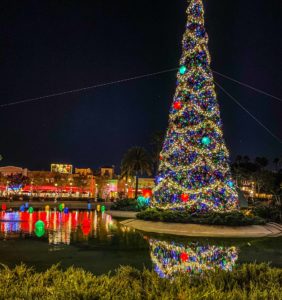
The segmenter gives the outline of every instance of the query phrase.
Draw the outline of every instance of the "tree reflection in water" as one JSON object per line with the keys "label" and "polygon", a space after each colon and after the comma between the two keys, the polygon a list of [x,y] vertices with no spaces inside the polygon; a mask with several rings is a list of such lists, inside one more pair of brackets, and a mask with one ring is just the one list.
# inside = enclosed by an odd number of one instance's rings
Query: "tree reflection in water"
{"label": "tree reflection in water", "polygon": [[174,274],[187,272],[191,274],[200,274],[207,270],[213,270],[220,269],[228,271],[232,271],[238,258],[238,249],[235,247],[227,247],[212,245],[201,245],[199,242],[195,243],[191,242],[186,244],[162,241],[153,239],[149,239],[149,242],[151,250],[151,258],[153,262],[155,271],[157,272],[160,277],[167,278],[172,278]]}

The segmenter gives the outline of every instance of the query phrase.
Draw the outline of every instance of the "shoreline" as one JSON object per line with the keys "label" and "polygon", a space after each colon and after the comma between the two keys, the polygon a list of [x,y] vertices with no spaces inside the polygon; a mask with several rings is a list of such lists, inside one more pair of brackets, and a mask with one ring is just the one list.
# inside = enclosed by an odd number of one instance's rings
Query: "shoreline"
{"label": "shoreline", "polygon": [[171,235],[193,237],[205,237],[248,238],[271,237],[278,237],[282,236],[282,225],[274,223],[268,223],[265,225],[239,226],[235,227],[233,226],[209,225],[192,224],[172,223],[161,222],[145,221],[136,219],[136,212],[112,211],[105,212],[115,218],[128,218],[120,222],[122,225],[130,227],[135,229],[141,231],[149,233],[166,234]]}

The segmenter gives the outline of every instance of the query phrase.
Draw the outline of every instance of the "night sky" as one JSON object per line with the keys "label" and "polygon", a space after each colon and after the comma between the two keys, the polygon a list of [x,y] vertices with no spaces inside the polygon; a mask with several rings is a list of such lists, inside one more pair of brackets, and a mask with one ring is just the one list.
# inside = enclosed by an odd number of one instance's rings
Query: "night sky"
{"label": "night sky", "polygon": [[[127,0],[57,1],[9,1],[0,1],[0,104],[36,97],[177,67],[181,53],[181,42],[185,26],[187,1],[182,0],[172,1],[154,0],[132,1]],[[151,135],[156,131],[167,129],[168,113],[175,89],[176,72],[88,91],[51,98],[47,100],[0,108],[1,147],[0,152],[4,158],[1,165],[15,165],[35,169],[48,169],[51,162],[71,163],[78,167],[98,168],[103,165],[119,165],[123,154],[129,147],[137,145],[149,147]],[[240,0],[234,1],[206,0],[206,25],[210,39],[209,47],[211,52],[213,69],[259,88],[282,98],[281,82],[282,56],[281,32],[282,2],[277,0]],[[225,95],[218,92],[226,141],[233,158],[240,153],[253,157],[264,155],[272,159],[282,154],[281,145]],[[282,139],[282,103],[217,77],[217,81],[273,132]]]}

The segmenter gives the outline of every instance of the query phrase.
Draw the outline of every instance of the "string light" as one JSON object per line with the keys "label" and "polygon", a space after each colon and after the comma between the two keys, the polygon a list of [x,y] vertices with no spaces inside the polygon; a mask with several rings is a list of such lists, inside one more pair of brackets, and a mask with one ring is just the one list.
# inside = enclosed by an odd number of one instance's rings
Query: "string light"
{"label": "string light", "polygon": [[200,274],[208,270],[214,270],[219,269],[227,271],[232,271],[238,259],[238,249],[235,247],[226,247],[214,245],[202,245],[199,243],[192,243],[182,244],[151,239],[149,241],[151,252],[151,258],[154,265],[154,268],[160,277],[165,278],[173,278],[173,276],[179,273],[188,273],[193,275]]}
{"label": "string light", "polygon": [[219,107],[216,94],[213,75],[210,65],[211,60],[208,48],[208,37],[204,24],[204,12],[202,0],[192,0],[187,10],[188,20],[183,40],[183,51],[177,76],[176,90],[170,113],[168,130],[161,154],[159,172],[151,206],[163,209],[169,209],[188,210],[201,212],[216,211],[230,211],[238,208],[238,195],[231,176],[229,161],[229,153],[225,145]]}

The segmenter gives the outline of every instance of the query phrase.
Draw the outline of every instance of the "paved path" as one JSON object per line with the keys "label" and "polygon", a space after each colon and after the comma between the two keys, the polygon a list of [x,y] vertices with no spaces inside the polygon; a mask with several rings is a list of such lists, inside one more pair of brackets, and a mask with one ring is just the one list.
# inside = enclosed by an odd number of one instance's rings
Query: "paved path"
{"label": "paved path", "polygon": [[128,218],[132,219],[136,219],[136,216],[137,212],[125,211],[114,211],[111,210],[107,211],[107,214],[109,214],[113,217]]}
{"label": "paved path", "polygon": [[275,225],[268,224],[265,226],[256,226],[258,225],[250,226],[235,227],[223,226],[215,226],[192,224],[185,224],[169,223],[157,222],[145,221],[133,219],[129,219],[121,222],[124,225],[146,232],[166,234],[182,236],[213,237],[241,238],[260,237],[264,237],[268,236],[271,237],[282,236],[282,226],[277,224]]}

